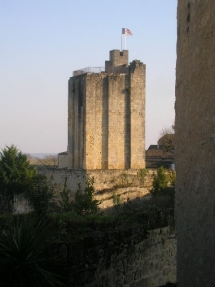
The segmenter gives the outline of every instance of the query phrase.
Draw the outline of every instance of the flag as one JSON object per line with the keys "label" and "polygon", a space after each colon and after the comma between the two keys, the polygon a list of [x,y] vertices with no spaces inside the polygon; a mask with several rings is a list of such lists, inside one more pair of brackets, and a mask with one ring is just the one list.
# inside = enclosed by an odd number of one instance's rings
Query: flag
{"label": "flag", "polygon": [[122,34],[125,34],[125,36],[132,36],[132,35],[131,31],[127,28],[122,28]]}

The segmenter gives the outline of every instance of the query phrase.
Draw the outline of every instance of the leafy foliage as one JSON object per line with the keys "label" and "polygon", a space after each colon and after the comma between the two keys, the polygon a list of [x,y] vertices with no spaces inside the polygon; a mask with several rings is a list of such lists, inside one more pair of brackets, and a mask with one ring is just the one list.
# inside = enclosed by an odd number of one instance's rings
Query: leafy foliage
{"label": "leafy foliage", "polygon": [[172,170],[170,170],[169,173],[168,172],[170,186],[171,186],[175,187],[176,179],[176,172]]}
{"label": "leafy foliage", "polygon": [[165,142],[163,148],[166,152],[174,151],[174,134],[170,135],[166,135],[166,136]]}
{"label": "leafy foliage", "polygon": [[60,192],[61,200],[59,203],[59,207],[61,212],[67,212],[71,211],[73,207],[73,203],[70,200],[70,190],[67,189],[67,178],[65,178],[64,185],[62,192],[61,193]]}
{"label": "leafy foliage", "polygon": [[158,168],[157,172],[158,173],[153,175],[153,184],[152,182],[153,189],[153,193],[157,193],[161,191],[166,189],[171,186],[175,186],[176,175],[174,171],[167,171],[161,166],[162,167]]}
{"label": "leafy foliage", "polygon": [[31,206],[37,213],[45,213],[48,211],[49,205],[50,202],[53,197],[54,192],[56,185],[52,182],[52,178],[49,179],[48,180],[46,176],[41,174],[37,174],[35,177],[33,186],[31,190],[25,193],[25,197],[28,199]]}
{"label": "leafy foliage", "polygon": [[74,204],[74,208],[78,215],[79,214],[95,214],[99,209],[98,205],[100,204],[98,200],[93,199],[93,197],[95,192],[94,183],[94,178],[90,178],[88,177],[86,182],[86,186],[84,190],[82,191],[79,183],[78,189],[75,195]]}
{"label": "leafy foliage", "polygon": [[174,124],[170,127],[172,128],[165,128],[160,132],[161,137],[158,142],[166,152],[174,151],[175,134],[175,126]]}
{"label": "leafy foliage", "polygon": [[144,185],[145,179],[145,178],[149,172],[148,169],[144,168],[145,169],[140,169],[138,173],[139,180],[141,185]]}
{"label": "leafy foliage", "polygon": [[29,161],[27,159],[26,155],[23,154],[13,145],[9,147],[8,146],[0,152],[0,193],[10,199],[8,200],[13,200],[14,194],[20,194],[18,193],[28,192],[32,188],[36,171],[34,167],[30,165]]}
{"label": "leafy foliage", "polygon": [[168,176],[167,176],[163,167],[159,167],[157,171],[157,175],[154,174],[153,177],[153,182],[152,184],[154,192],[159,192],[164,189],[168,187]]}
{"label": "leafy foliage", "polygon": [[57,231],[52,224],[45,221],[38,220],[36,217],[30,216],[25,216],[23,217],[18,217],[9,223],[8,229],[0,236],[0,268],[1,286],[4,287],[35,287],[50,286],[55,287],[60,286],[64,286],[62,282],[62,278],[56,274],[55,269],[60,264],[59,257],[48,251],[47,245],[53,243],[53,239]]}
{"label": "leafy foliage", "polygon": [[121,201],[119,193],[118,195],[114,193],[112,197],[114,206],[116,206],[120,205]]}

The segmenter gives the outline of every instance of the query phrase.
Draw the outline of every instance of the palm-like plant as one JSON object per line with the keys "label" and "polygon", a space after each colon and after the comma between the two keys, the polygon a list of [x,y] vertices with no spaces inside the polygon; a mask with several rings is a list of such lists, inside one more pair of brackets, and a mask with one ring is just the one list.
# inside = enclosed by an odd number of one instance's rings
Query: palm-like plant
{"label": "palm-like plant", "polygon": [[62,277],[61,277],[55,273],[56,267],[59,263],[59,257],[50,254],[47,246],[52,242],[50,242],[56,233],[51,224],[46,221],[39,220],[33,216],[26,216],[24,217],[19,217],[15,220],[9,223],[8,229],[0,237],[0,270],[1,286],[6,287],[35,287],[50,286],[54,287],[65,286],[62,282]]}

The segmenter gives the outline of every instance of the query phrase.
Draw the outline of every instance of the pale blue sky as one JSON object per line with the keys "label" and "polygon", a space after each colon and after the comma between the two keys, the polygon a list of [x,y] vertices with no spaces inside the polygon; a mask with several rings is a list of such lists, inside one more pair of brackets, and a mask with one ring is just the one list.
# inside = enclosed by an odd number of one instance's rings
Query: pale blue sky
{"label": "pale blue sky", "polygon": [[0,149],[13,144],[26,153],[57,153],[67,150],[67,89],[68,80],[74,70],[90,66],[104,66],[104,62],[109,59],[109,50],[121,49],[121,29],[125,27],[132,31],[133,36],[127,38],[127,48],[129,52],[129,61],[137,59],[145,63],[147,67],[146,86],[146,149],[151,144],[156,144],[161,130],[172,125],[174,118],[176,43],[176,12],[177,0],[135,0],[129,1],[111,0],[0,0],[0,134]]}

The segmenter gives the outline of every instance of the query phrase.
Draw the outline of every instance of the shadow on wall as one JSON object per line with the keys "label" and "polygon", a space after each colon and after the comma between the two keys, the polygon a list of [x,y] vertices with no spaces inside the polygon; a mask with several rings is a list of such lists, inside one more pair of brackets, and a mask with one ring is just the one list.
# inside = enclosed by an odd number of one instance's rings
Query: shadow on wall
{"label": "shadow on wall", "polygon": [[101,212],[112,215],[117,215],[123,213],[130,213],[138,211],[136,210],[149,211],[158,210],[163,213],[165,212],[169,212],[171,224],[174,220],[174,212],[175,196],[175,192],[174,188],[169,188],[164,191],[159,193],[159,194],[154,195],[150,193],[143,196],[122,203],[120,200],[120,196],[116,195],[112,197],[113,206],[104,209],[100,209]]}
{"label": "shadow on wall", "polygon": [[99,170],[94,171],[78,170],[60,169],[46,168],[39,168],[38,172],[43,174],[47,176],[48,178],[53,177],[53,181],[57,184],[58,187],[55,194],[55,199],[56,201],[60,200],[60,194],[66,178],[67,180],[67,189],[70,190],[70,196],[72,201],[80,185],[81,190],[84,190],[88,178],[94,178],[95,198],[97,200],[101,203],[99,208],[103,210],[114,205],[118,203],[118,199],[120,199],[120,203],[123,203],[133,199],[142,197],[144,195],[149,193],[149,188],[144,186],[142,179],[138,173],[140,171],[133,171],[109,170],[107,171]]}
{"label": "shadow on wall", "polygon": [[[150,191],[152,188],[153,176],[156,171],[152,169],[150,170],[146,169],[136,170],[88,170],[88,171],[79,169],[79,170],[47,168],[39,168],[37,171],[44,174],[48,177],[53,177],[54,182],[59,186],[55,196],[56,201],[60,199],[60,194],[66,178],[67,180],[67,189],[70,190],[70,196],[72,201],[79,186],[83,191],[86,185],[87,178],[94,178],[95,197],[100,203],[100,209],[106,212],[113,210],[120,210],[124,209],[129,210],[129,208],[137,208],[148,204],[152,198]],[[160,196],[159,203],[163,200]]]}

